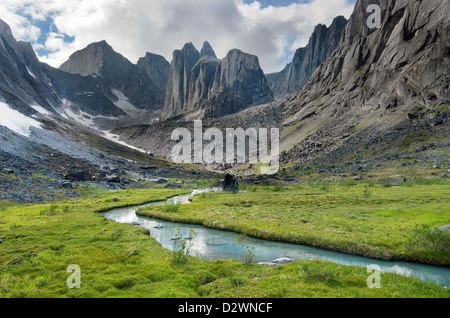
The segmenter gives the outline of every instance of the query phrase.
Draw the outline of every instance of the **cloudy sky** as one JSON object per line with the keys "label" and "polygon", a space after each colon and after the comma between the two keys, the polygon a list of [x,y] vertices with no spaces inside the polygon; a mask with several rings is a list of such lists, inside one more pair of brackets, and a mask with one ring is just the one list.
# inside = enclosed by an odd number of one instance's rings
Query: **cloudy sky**
{"label": "cloudy sky", "polygon": [[329,26],[335,16],[342,15],[349,18],[356,0],[177,0],[0,0],[0,18],[10,25],[16,38],[31,42],[41,60],[57,68],[74,52],[85,47],[90,43],[105,40],[117,51],[134,63],[147,52],[163,55],[170,63],[173,50],[182,48],[183,44],[191,41],[200,51],[203,41],[207,40],[212,44],[219,58],[223,58],[230,49],[237,48],[258,56],[264,71],[268,73],[281,70],[291,59],[296,49],[306,45],[315,25],[321,23]]}

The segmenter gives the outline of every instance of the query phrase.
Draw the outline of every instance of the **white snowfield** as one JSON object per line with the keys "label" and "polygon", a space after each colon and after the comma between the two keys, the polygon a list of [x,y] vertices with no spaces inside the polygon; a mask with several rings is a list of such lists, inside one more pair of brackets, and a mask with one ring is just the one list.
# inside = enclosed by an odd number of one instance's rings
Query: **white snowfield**
{"label": "white snowfield", "polygon": [[31,106],[33,109],[40,113],[44,115],[49,116],[51,115],[51,113],[42,107],[38,105]]}
{"label": "white snowfield", "polygon": [[[4,102],[0,100],[0,126],[4,126],[20,135],[27,137],[31,135],[30,127],[41,128],[41,123],[36,120],[21,113],[11,108]],[[146,153],[146,151],[130,145],[120,140],[119,136],[113,134],[109,131],[100,131],[95,125],[94,118],[108,118],[110,117],[99,116],[95,117],[87,114],[81,111],[77,114],[68,108],[60,115],[69,120],[72,120],[80,124],[91,128],[103,134],[103,137],[116,143],[141,152]],[[42,114],[47,116],[52,114],[48,111],[39,105],[33,105],[32,108]]]}
{"label": "white snowfield", "polygon": [[37,121],[11,108],[4,102],[0,101],[0,125],[5,126],[9,129],[23,136],[29,137],[31,132],[30,131],[30,127],[41,128],[41,124]]}
{"label": "white snowfield", "polygon": [[114,142],[118,144],[122,145],[134,150],[147,154],[149,154],[148,152],[144,150],[133,146],[126,143],[121,140],[120,141],[120,136],[116,135],[111,133],[111,131],[102,131],[103,135],[104,138]]}
{"label": "white snowfield", "polygon": [[112,90],[113,93],[119,100],[113,104],[117,107],[125,111],[138,111],[138,109],[128,101],[128,98],[120,91],[116,90]]}

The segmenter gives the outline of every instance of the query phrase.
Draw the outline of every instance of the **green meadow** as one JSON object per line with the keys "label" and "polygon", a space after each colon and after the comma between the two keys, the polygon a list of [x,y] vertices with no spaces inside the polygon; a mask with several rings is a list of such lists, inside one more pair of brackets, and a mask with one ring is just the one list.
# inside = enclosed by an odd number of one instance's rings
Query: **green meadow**
{"label": "green meadow", "polygon": [[140,210],[137,214],[173,221],[203,225],[207,227],[231,231],[253,237],[275,241],[301,244],[351,254],[386,260],[400,260],[447,266],[450,266],[450,231],[438,231],[439,228],[450,223],[450,188],[447,180],[435,184],[411,183],[400,186],[373,183],[359,184],[355,182],[327,183],[313,183],[305,185],[242,186],[243,192],[236,194],[222,192],[201,194],[194,197],[192,204],[186,205],[172,213],[163,211],[161,207],[154,207]]}
{"label": "green meadow", "polygon": [[[145,298],[168,297],[172,298],[233,297],[265,298],[342,297],[386,298],[395,297],[425,298],[432,297],[448,298],[450,294],[446,288],[419,280],[392,274],[382,274],[382,289],[367,288],[367,269],[314,261],[296,262],[283,266],[275,267],[244,263],[238,260],[220,260],[212,262],[191,257],[182,263],[174,263],[173,252],[163,249],[144,228],[110,221],[98,213],[109,209],[162,200],[188,191],[181,189],[174,190],[156,189],[128,189],[118,191],[94,190],[86,191],[82,197],[40,204],[22,205],[0,201],[0,234],[4,237],[0,242],[0,297],[32,297],[81,298],[127,297]],[[299,186],[248,186],[240,194],[210,193],[195,197],[192,204],[173,209],[154,208],[140,212],[168,219],[188,221],[231,230],[253,236],[282,241],[290,241],[376,257],[414,259],[430,263],[449,264],[448,249],[433,249],[421,240],[416,241],[416,236],[424,235],[437,226],[450,223],[449,194],[449,185],[414,185],[397,188],[388,188],[381,185],[318,185]],[[70,264],[79,264],[81,271],[81,289],[67,288],[67,280],[71,274],[66,270]],[[415,254],[404,248],[405,243],[416,247]]]}

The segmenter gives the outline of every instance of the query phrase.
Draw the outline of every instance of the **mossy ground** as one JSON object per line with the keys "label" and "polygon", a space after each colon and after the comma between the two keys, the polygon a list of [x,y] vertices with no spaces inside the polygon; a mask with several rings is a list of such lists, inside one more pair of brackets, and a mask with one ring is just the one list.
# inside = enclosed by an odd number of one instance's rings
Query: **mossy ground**
{"label": "mossy ground", "polygon": [[[171,297],[266,297],[270,298],[311,297],[437,297],[446,298],[450,296],[448,290],[435,284],[392,274],[382,274],[382,289],[369,289],[366,282],[369,274],[365,268],[349,267],[323,262],[297,262],[281,267],[269,267],[252,264],[248,265],[233,260],[209,262],[205,260],[190,258],[187,264],[177,265],[172,264],[172,252],[163,249],[143,228],[113,222],[96,213],[115,207],[126,206],[166,198],[186,191],[182,190],[128,190],[115,191],[97,191],[79,198],[43,204],[23,205],[0,202],[0,235],[5,236],[0,245],[0,297]],[[220,194],[216,196],[197,197],[193,206],[208,206],[214,199],[218,208],[226,207],[234,213],[245,213],[250,207],[240,208],[242,201],[254,202],[254,195],[269,194],[270,189],[257,189],[254,193],[250,188],[247,197]],[[81,267],[81,289],[69,289],[66,284],[69,274],[66,267],[75,263]],[[296,189],[278,192],[284,195],[296,193]],[[179,213],[186,213],[187,207],[182,207]],[[282,219],[276,221],[275,226],[280,226]],[[231,206],[226,206],[223,201],[227,199]],[[445,189],[433,189],[437,192],[445,192]],[[232,205],[239,201],[239,208]],[[440,222],[439,217],[432,222]],[[138,251],[128,257],[133,250]],[[281,199],[275,196],[272,200]],[[121,201],[115,202],[114,197]]]}

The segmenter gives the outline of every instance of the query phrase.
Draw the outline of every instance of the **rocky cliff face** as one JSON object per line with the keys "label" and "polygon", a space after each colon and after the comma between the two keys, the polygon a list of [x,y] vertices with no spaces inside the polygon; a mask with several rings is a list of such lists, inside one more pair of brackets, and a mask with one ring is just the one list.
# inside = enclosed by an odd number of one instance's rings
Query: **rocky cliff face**
{"label": "rocky cliff face", "polygon": [[193,78],[192,70],[200,58],[200,54],[191,42],[184,46],[182,50],[176,50],[173,54],[173,59],[168,73],[166,89],[165,100],[163,115],[164,118],[168,118],[177,116],[187,111],[188,100],[190,95],[189,89]]}
{"label": "rocky cliff face", "polygon": [[101,42],[94,43],[82,50],[76,52],[64,63],[60,67],[61,70],[73,74],[78,74],[85,77],[98,77],[102,78],[111,90],[117,90],[124,94],[137,109],[154,110],[162,109],[165,92],[165,85],[169,64],[162,56],[148,53],[145,57],[139,60],[138,65],[134,65],[124,57],[115,51],[105,40]]}
{"label": "rocky cliff face", "polygon": [[426,130],[435,125],[448,124],[448,106],[450,99],[449,83],[450,65],[450,39],[449,6],[441,1],[376,0],[382,11],[381,29],[369,28],[366,23],[368,18],[367,7],[375,2],[369,0],[358,0],[353,13],[345,29],[339,45],[330,58],[317,69],[301,92],[287,101],[288,114],[283,126],[290,131],[284,138],[283,144],[295,143],[294,147],[286,150],[283,155],[285,163],[292,161],[300,162],[321,155],[336,158],[344,153],[343,148],[357,154],[368,149],[375,143],[383,142],[390,144],[403,133],[422,129]]}
{"label": "rocky cliff face", "polygon": [[198,111],[208,117],[219,117],[237,112],[246,108],[273,101],[273,94],[262,71],[257,57],[238,50],[231,50],[223,60],[218,60],[211,46],[206,41],[200,54],[191,43],[186,45],[181,51],[175,51],[174,56],[168,78],[166,90],[166,97],[163,117],[167,119]]}
{"label": "rocky cliff face", "polygon": [[281,72],[266,75],[270,85],[274,93],[276,99],[282,99],[297,93],[301,90],[317,67],[325,61],[333,52],[339,44],[342,33],[348,21],[344,17],[340,16],[333,20],[332,24],[328,28],[324,25],[320,24],[316,27],[306,47],[298,49],[295,54],[292,62],[285,67]]}
{"label": "rocky cliff face", "polygon": [[217,118],[226,115],[233,114],[250,107],[268,103],[274,101],[273,93],[261,68],[257,57],[253,55],[247,54],[239,50],[235,49],[229,52],[225,58],[221,61],[216,70],[208,99],[205,104],[212,116]]}
{"label": "rocky cliff face", "polygon": [[137,64],[137,69],[139,81],[139,91],[141,103],[139,104],[140,108],[145,108],[145,105],[154,105],[158,108],[163,108],[164,102],[167,77],[170,65],[164,57],[155,54],[147,53],[145,57],[140,59]]}

